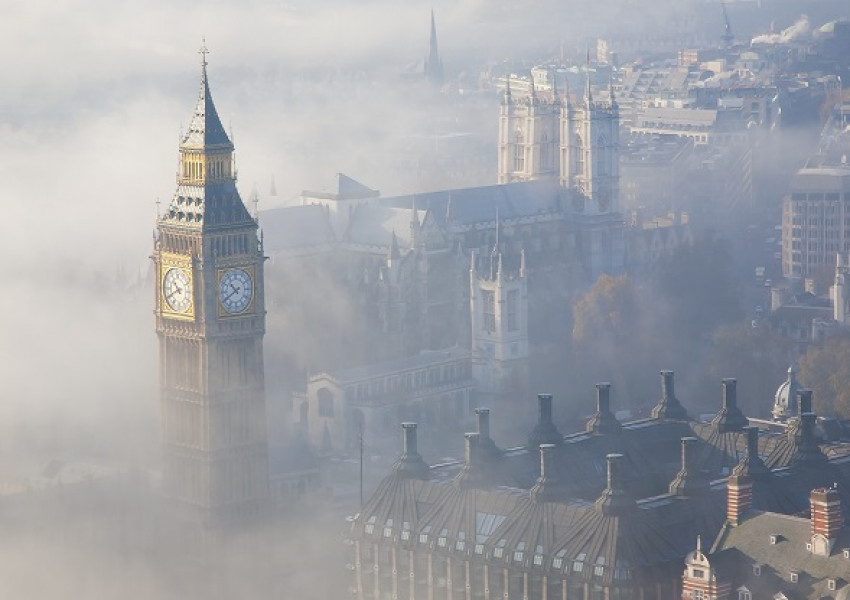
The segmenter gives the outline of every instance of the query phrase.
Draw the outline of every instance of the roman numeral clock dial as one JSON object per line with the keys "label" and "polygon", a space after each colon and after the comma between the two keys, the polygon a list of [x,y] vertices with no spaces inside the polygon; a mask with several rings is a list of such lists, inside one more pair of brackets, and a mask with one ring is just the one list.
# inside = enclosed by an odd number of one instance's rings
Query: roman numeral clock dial
{"label": "roman numeral clock dial", "polygon": [[252,303],[254,291],[253,281],[251,275],[247,270],[240,268],[231,268],[220,273],[219,284],[219,295],[220,307],[225,315],[236,315],[245,312]]}
{"label": "roman numeral clock dial", "polygon": [[171,311],[175,313],[188,314],[192,305],[192,281],[186,270],[176,267],[167,269],[163,277],[162,290],[164,300],[167,307]]}

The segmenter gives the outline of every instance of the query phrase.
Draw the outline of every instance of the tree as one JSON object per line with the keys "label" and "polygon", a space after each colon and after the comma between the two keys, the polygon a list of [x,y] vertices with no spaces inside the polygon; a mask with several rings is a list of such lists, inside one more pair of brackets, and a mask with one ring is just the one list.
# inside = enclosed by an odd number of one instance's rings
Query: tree
{"label": "tree", "polygon": [[657,301],[668,313],[663,316],[668,328],[674,330],[680,338],[690,339],[691,343],[699,339],[707,340],[718,325],[739,322],[744,316],[740,301],[742,296],[739,283],[732,270],[733,262],[724,240],[708,236],[697,241],[691,247],[682,249],[669,256],[659,264],[652,279],[653,291]]}
{"label": "tree", "polygon": [[[657,375],[658,366],[651,363],[656,360],[655,353],[649,349],[653,342],[653,336],[645,329],[647,324],[640,292],[628,276],[613,276],[602,274],[583,296],[578,298],[573,307],[572,357],[573,380],[581,395],[590,394],[594,384],[600,381],[609,381],[613,383],[612,398],[618,398],[620,407],[640,410],[647,401],[646,395]],[[582,406],[591,406],[582,402]]]}
{"label": "tree", "polygon": [[820,346],[810,346],[799,362],[799,377],[801,384],[812,389],[814,409],[818,414],[843,418],[850,418],[850,335],[844,334],[829,338]]}

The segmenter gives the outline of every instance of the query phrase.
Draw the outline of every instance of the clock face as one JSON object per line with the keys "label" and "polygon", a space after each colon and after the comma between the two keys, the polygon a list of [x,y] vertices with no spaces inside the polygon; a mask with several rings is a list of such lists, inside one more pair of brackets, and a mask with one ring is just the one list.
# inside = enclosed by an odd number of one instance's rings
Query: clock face
{"label": "clock face", "polygon": [[228,269],[221,277],[219,287],[221,307],[228,313],[232,314],[244,312],[251,302],[253,295],[253,283],[250,275],[246,270],[238,268]]}
{"label": "clock face", "polygon": [[165,301],[169,308],[175,312],[182,313],[186,312],[192,304],[192,288],[191,280],[186,271],[180,268],[170,268],[166,273],[163,279],[163,293]]}

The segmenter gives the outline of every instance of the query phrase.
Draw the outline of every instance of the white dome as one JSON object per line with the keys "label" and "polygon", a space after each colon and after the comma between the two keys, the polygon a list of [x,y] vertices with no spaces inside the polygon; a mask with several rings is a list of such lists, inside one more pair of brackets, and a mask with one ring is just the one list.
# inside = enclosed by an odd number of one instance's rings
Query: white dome
{"label": "white dome", "polygon": [[796,379],[796,372],[793,365],[788,368],[788,378],[778,388],[775,395],[774,403],[772,414],[775,420],[783,421],[796,414],[796,408],[795,401],[797,393],[800,387]]}

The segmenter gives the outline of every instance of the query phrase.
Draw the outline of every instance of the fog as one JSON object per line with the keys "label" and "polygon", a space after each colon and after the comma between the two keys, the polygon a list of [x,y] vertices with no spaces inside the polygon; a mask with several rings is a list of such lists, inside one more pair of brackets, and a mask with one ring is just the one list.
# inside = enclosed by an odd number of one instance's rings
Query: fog
{"label": "fog", "polygon": [[[560,55],[577,60],[596,36],[714,40],[723,32],[719,7],[696,1],[608,2],[539,0],[527,3],[475,0],[328,2],[220,1],[156,3],[59,0],[48,4],[13,0],[0,3],[0,194],[2,206],[0,321],[3,395],[0,404],[0,482],[3,489],[29,488],[53,459],[130,473],[134,486],[126,501],[136,509],[140,499],[154,498],[159,459],[157,356],[150,261],[155,218],[174,194],[179,136],[195,105],[200,75],[198,47],[206,39],[211,89],[220,117],[233,134],[243,200],[257,192],[260,209],[292,203],[303,189],[324,189],[339,171],[387,194],[434,190],[444,183],[417,169],[387,168],[404,156],[416,163],[419,149],[446,132],[465,132],[495,149],[497,106],[493,97],[477,94],[479,72],[502,65],[523,69]],[[175,597],[204,593],[183,580],[183,571],[159,572],[153,542],[129,543],[118,512],[103,535],[64,500],[47,499],[42,512],[22,510],[20,499],[1,502],[0,595],[39,598]],[[277,549],[276,563],[235,570],[218,592],[229,598],[249,590],[242,579],[273,572],[277,597],[322,598],[345,584],[344,553],[340,536],[347,507],[337,507],[314,528],[301,524]],[[293,314],[270,315],[265,356],[290,360],[292,371],[268,376],[269,396],[286,394],[289,374],[309,371],[324,351],[318,341],[357,336],[356,315],[340,304],[331,330],[313,332]],[[773,19],[780,30],[792,27],[805,9],[814,27],[842,3],[762,2],[763,11],[752,14],[730,4],[730,15],[741,15],[739,37],[764,34]],[[441,95],[420,82],[432,7],[436,15],[441,55],[453,90]],[[548,364],[540,368],[541,385],[569,387],[589,384],[564,379],[575,371],[547,372]],[[657,370],[680,365],[654,364],[640,394],[656,393]],[[573,414],[592,397],[589,389],[566,395]],[[495,183],[495,150],[491,172],[459,183],[470,186]],[[494,414],[494,430],[522,439],[526,431],[505,428]],[[637,328],[646,333],[657,315]],[[333,286],[320,276],[316,285]],[[789,137],[787,148],[801,146]]]}

